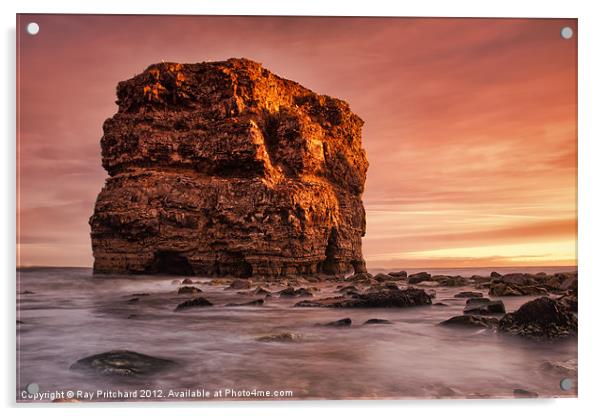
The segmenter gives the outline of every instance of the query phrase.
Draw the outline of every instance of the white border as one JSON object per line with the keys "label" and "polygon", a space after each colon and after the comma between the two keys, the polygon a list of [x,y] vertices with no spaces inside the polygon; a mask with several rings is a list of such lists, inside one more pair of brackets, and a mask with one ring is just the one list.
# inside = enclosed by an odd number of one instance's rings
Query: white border
{"label": "white border", "polygon": [[[87,406],[86,413],[97,414],[164,414],[169,406],[176,406],[178,414],[273,414],[301,415],[340,412],[351,416],[376,411],[383,414],[429,414],[463,415],[469,412],[484,412],[488,415],[534,412],[557,415],[597,413],[600,384],[601,325],[602,313],[598,306],[601,295],[602,269],[594,267],[601,251],[600,240],[602,207],[601,202],[602,155],[600,143],[602,132],[600,127],[602,90],[600,77],[602,73],[601,50],[602,18],[595,1],[579,2],[574,0],[533,2],[510,0],[493,2],[468,0],[397,2],[390,0],[375,0],[359,2],[327,0],[286,2],[282,1],[242,0],[189,1],[177,0],[101,0],[84,2],[72,0],[34,1],[23,0],[16,4],[7,4],[6,0],[1,3],[2,12],[0,16],[3,28],[2,57],[2,125],[6,132],[3,136],[1,169],[3,196],[0,212],[3,234],[0,256],[5,311],[2,323],[2,375],[0,379],[0,392],[3,406],[9,407],[8,412],[64,414],[71,405],[54,405],[49,407],[26,406],[16,409],[14,404],[15,392],[15,284],[14,280],[15,266],[15,13],[58,13],[187,14],[306,15],[484,17],[558,17],[579,18],[579,272],[581,276],[579,355],[579,399],[547,400],[529,400],[415,401],[381,402],[368,401],[268,403],[259,402],[146,405],[101,405]],[[80,413],[82,409],[76,407],[71,410]]]}

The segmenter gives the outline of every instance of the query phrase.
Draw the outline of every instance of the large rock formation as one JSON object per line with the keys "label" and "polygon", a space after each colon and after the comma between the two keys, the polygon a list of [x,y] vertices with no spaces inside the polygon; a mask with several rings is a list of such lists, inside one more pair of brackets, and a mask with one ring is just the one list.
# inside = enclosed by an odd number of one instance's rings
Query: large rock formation
{"label": "large rock formation", "polygon": [[244,59],[231,59],[227,61],[196,64],[163,63],[152,65],[139,75],[117,84],[118,112],[103,123],[104,135],[101,141],[103,166],[110,175],[98,198],[90,223],[95,273],[160,273],[205,275],[266,276],[321,273],[332,274],[365,270],[360,241],[365,231],[365,214],[361,199],[368,165],[361,141],[362,121],[344,101],[315,93],[294,82],[276,76],[257,63]]}

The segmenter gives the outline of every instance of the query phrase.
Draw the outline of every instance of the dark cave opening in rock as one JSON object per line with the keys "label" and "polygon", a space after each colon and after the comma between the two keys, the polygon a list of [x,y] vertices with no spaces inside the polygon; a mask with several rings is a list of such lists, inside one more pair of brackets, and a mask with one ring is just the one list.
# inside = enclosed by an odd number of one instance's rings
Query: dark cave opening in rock
{"label": "dark cave opening in rock", "polygon": [[333,228],[329,235],[327,246],[325,252],[326,258],[321,264],[319,268],[323,273],[328,274],[335,274],[339,273],[339,261],[335,257],[338,251],[338,235],[337,230]]}
{"label": "dark cave opening in rock", "polygon": [[154,261],[151,270],[155,273],[173,275],[182,275],[189,276],[194,274],[192,267],[188,261],[187,257],[176,251],[156,251]]}

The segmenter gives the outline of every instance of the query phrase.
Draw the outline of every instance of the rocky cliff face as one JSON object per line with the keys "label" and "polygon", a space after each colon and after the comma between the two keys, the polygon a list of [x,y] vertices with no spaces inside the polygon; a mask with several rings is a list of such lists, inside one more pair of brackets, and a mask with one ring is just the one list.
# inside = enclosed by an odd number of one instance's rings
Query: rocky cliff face
{"label": "rocky cliff face", "polygon": [[152,65],[139,75],[117,84],[118,112],[103,123],[104,135],[101,141],[103,166],[110,176],[98,197],[90,222],[95,273],[160,273],[204,275],[267,276],[322,273],[331,274],[365,270],[360,243],[365,231],[365,212],[361,201],[368,164],[361,142],[362,121],[344,101],[316,94],[296,83],[276,76],[257,63],[244,59],[231,59],[227,61],[196,64],[163,63]]}

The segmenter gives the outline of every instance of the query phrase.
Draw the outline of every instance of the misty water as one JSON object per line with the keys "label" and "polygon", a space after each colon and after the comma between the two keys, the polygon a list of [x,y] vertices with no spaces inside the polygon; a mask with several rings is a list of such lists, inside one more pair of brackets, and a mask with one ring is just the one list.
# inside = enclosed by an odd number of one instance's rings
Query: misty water
{"label": "misty water", "polygon": [[[17,399],[27,401],[20,395],[29,383],[37,383],[41,392],[154,389],[164,393],[154,400],[164,400],[168,391],[204,390],[263,391],[292,391],[292,399],[500,398],[513,397],[514,388],[538,393],[539,397],[574,396],[577,390],[562,391],[559,386],[561,375],[545,366],[549,362],[576,367],[577,339],[558,342],[536,342],[480,329],[438,327],[439,322],[462,313],[466,299],[453,298],[457,292],[476,289],[469,287],[437,287],[424,289],[437,291],[433,302],[442,302],[449,306],[426,306],[405,308],[365,309],[295,308],[293,304],[305,298],[268,298],[263,306],[224,306],[233,302],[246,302],[260,297],[223,289],[225,285],[209,285],[210,278],[193,277],[203,294],[215,306],[175,312],[175,306],[194,295],[178,295],[174,276],[96,277],[87,268],[39,268],[18,271],[17,292]],[[93,375],[69,369],[78,359],[111,350],[128,350],[176,361],[175,367],[151,376],[125,377]],[[301,336],[297,342],[258,342],[257,337],[290,331]],[[432,271],[437,274],[462,275],[488,275],[492,270],[452,269]],[[502,298],[509,313],[535,297],[521,296]],[[318,298],[330,296],[340,283],[310,283],[322,290],[314,296]],[[353,322],[352,327],[336,328],[315,325],[349,317]],[[392,325],[361,325],[370,317],[390,320]],[[530,272],[566,271],[566,268],[539,268]],[[149,293],[135,302],[129,301],[135,293]],[[261,284],[274,292],[285,286]]]}

